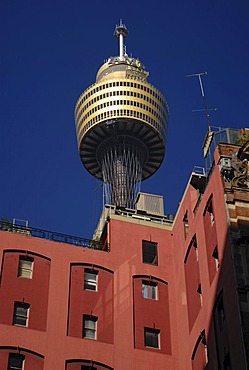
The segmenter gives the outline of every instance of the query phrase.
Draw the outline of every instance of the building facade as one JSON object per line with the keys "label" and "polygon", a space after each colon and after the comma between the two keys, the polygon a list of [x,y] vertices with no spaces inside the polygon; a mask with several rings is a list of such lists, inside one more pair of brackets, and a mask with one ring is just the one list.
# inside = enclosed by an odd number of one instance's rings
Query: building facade
{"label": "building facade", "polygon": [[204,174],[192,173],[174,221],[161,214],[161,198],[142,193],[136,210],[125,209],[113,206],[106,206],[101,217],[96,233],[98,241],[87,241],[82,239],[11,224],[2,221],[0,235],[1,245],[0,326],[0,359],[1,369],[76,369],[160,369],[198,370],[205,369],[246,369],[248,364],[248,250],[248,196],[249,192],[248,169],[248,142],[242,146],[220,142],[215,151],[213,167],[207,178]]}
{"label": "building facade", "polygon": [[120,44],[120,56],[109,59],[99,70],[95,84],[89,87],[78,100],[75,111],[76,127],[80,156],[85,168],[93,175],[103,180],[107,204],[104,208],[92,240],[21,226],[3,219],[0,223],[0,370],[124,370],[128,369],[139,370],[243,370],[249,367],[249,254],[247,249],[249,241],[249,144],[247,132],[227,129],[208,133],[204,146],[207,162],[213,165],[206,171],[192,173],[175,216],[164,216],[163,197],[139,192],[139,183],[158,169],[164,157],[168,112],[168,106],[162,94],[147,82],[148,74],[140,62],[125,55],[122,40],[129,32],[122,23],[114,30]]}

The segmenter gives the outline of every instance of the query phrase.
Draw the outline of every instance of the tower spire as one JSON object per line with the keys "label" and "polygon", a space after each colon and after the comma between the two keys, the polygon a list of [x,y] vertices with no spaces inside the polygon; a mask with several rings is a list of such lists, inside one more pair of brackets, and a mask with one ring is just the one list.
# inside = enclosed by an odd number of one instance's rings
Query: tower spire
{"label": "tower spire", "polygon": [[118,26],[117,24],[114,32],[114,36],[118,39],[119,39],[119,57],[122,59],[124,55],[124,40],[128,35],[128,31],[126,27],[122,22],[122,19],[120,19],[120,22]]}

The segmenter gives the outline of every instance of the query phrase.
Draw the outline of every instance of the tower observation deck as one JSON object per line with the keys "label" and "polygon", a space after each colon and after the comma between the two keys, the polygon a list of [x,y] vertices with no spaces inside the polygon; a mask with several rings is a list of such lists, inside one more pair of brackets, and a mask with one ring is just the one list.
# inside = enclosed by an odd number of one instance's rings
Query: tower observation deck
{"label": "tower observation deck", "polygon": [[103,181],[104,189],[105,203],[115,205],[119,207],[134,208],[137,194],[140,189],[141,181],[151,176],[160,166],[164,158],[168,116],[168,105],[162,94],[146,80],[149,74],[139,60],[128,56],[125,50],[123,42],[128,34],[128,30],[120,20],[120,24],[116,26],[114,35],[119,41],[119,56],[111,57],[100,68],[97,73],[96,82],[85,90],[77,101],[75,109],[75,117],[78,146],[81,160],[86,169],[94,176]]}

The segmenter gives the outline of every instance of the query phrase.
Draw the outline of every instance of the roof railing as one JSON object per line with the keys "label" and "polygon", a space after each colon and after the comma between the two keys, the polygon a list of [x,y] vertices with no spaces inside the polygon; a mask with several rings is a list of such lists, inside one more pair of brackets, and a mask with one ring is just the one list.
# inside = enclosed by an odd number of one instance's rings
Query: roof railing
{"label": "roof railing", "polygon": [[93,240],[61,233],[57,232],[40,229],[32,227],[28,227],[17,225],[7,221],[0,221],[0,231],[4,231],[23,235],[35,237],[44,239],[56,242],[59,242],[74,245],[79,247],[83,247],[91,249],[104,251],[109,252],[109,245],[105,241],[99,240]]}

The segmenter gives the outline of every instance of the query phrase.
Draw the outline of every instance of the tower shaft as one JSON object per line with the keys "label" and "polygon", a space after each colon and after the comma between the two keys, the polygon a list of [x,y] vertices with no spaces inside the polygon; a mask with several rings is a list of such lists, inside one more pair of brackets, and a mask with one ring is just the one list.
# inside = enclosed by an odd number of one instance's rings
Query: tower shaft
{"label": "tower shaft", "polygon": [[138,191],[139,191],[142,177],[142,154],[139,147],[128,145],[124,142],[109,147],[104,154],[102,164],[102,168],[104,184],[104,191],[105,199],[107,204],[115,204],[116,206],[123,207],[133,208],[134,206]]}

